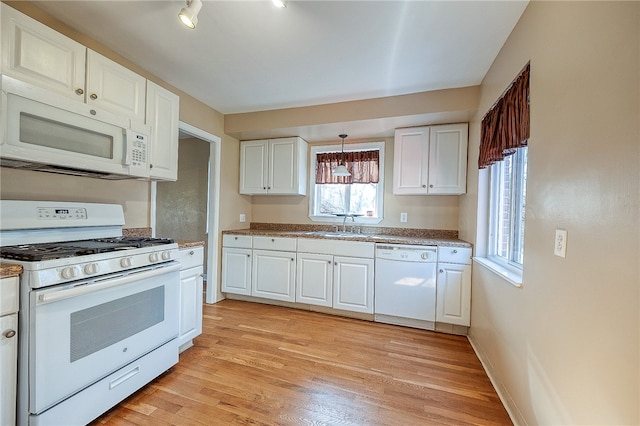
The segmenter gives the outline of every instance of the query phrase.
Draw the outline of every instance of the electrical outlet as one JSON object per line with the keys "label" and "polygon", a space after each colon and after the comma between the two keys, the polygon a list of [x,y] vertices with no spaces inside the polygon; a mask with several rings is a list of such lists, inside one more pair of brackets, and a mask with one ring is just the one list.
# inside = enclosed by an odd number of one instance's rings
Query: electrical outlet
{"label": "electrical outlet", "polygon": [[555,234],[555,238],[554,255],[561,257],[566,257],[567,231],[568,230],[561,229],[556,229]]}
{"label": "electrical outlet", "polygon": [[407,222],[408,218],[408,216],[406,212],[401,212],[400,215],[400,222],[405,223]]}
{"label": "electrical outlet", "polygon": [[246,222],[246,215],[244,214],[240,214],[239,217],[239,222],[243,223]]}

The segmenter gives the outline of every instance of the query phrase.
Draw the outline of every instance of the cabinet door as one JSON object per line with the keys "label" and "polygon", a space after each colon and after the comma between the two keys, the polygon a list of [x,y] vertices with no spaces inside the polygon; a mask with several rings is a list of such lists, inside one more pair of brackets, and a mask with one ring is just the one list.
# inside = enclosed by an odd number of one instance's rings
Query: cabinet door
{"label": "cabinet door", "polygon": [[470,309],[471,287],[471,265],[440,263],[438,265],[436,305],[436,322],[440,322],[465,326],[470,326]]}
{"label": "cabinet door", "polygon": [[393,193],[401,195],[423,195],[428,193],[429,146],[430,142],[430,136],[429,127],[419,127],[417,128],[396,129],[395,133],[394,144],[394,162]]}
{"label": "cabinet door", "polygon": [[333,282],[333,256],[320,254],[300,253],[297,258],[296,302],[331,307],[333,302],[332,298]]}
{"label": "cabinet door", "polygon": [[222,248],[222,291],[224,292],[247,295],[251,295],[251,263],[252,251],[249,249],[233,248]]}
{"label": "cabinet door", "polygon": [[[273,139],[269,141],[269,165],[268,184],[267,188],[269,193],[276,195],[280,194],[284,195],[295,194],[302,195],[306,194],[305,176],[301,176],[300,169],[304,161],[306,167],[306,155],[300,160],[299,151],[303,142],[298,138],[294,137],[292,138]],[[302,179],[302,185],[299,184]]]}
{"label": "cabinet door", "polygon": [[373,259],[367,259],[334,256],[334,277],[333,300],[333,308],[356,312],[369,313],[373,313],[373,277],[374,263]]}
{"label": "cabinet door", "polygon": [[251,141],[241,142],[240,147],[240,193],[249,195],[258,194],[266,194],[268,190],[267,186],[268,162],[268,140],[261,140],[259,141]]}
{"label": "cabinet door", "polygon": [[[17,313],[0,317],[0,371],[2,371],[0,386],[0,424],[5,425],[15,425],[15,421],[17,374],[17,368],[18,324]],[[11,338],[11,331],[17,332]]]}
{"label": "cabinet door", "polygon": [[121,65],[87,48],[86,99],[86,103],[129,117],[141,123],[145,120],[145,105],[146,79]]}
{"label": "cabinet door", "polygon": [[150,178],[155,179],[169,180],[173,181],[177,180],[178,164],[179,120],[179,96],[150,81],[147,81],[146,100],[146,124],[151,127],[150,166]]}
{"label": "cabinet door", "polygon": [[431,126],[430,133],[429,162],[429,175],[428,186],[429,194],[448,194],[457,195],[466,193],[467,154],[468,136],[468,124],[461,124]]}
{"label": "cabinet door", "polygon": [[184,270],[180,272],[180,321],[179,328],[178,345],[181,346],[202,333],[202,314],[203,292],[203,280],[202,276],[203,270],[201,266]]}
{"label": "cabinet door", "polygon": [[28,83],[54,91],[67,97],[84,102],[86,47],[31,18],[2,3],[1,8],[2,68],[2,74],[7,75]]}
{"label": "cabinet door", "polygon": [[287,252],[254,250],[252,264],[252,296],[294,302],[295,298],[296,252]]}

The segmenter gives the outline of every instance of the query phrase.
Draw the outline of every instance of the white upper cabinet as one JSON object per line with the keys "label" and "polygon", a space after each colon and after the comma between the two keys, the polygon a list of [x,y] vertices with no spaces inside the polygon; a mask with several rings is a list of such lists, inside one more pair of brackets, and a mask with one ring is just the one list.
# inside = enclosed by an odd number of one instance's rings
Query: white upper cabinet
{"label": "white upper cabinet", "polygon": [[150,174],[151,179],[177,180],[178,164],[179,122],[179,96],[150,81],[147,81],[146,96],[146,124],[151,127]]}
{"label": "white upper cabinet", "polygon": [[240,193],[249,195],[260,194],[283,195],[306,195],[307,149],[307,143],[302,138],[296,137],[268,140],[244,141],[240,143]]}
{"label": "white upper cabinet", "polygon": [[144,122],[145,116],[145,101],[146,79],[117,63],[87,48],[87,66],[85,99],[87,103],[131,118],[139,122]]}
{"label": "white upper cabinet", "polygon": [[62,95],[127,117],[140,123],[144,122],[145,106],[145,89],[146,79],[117,63],[91,50],[69,38],[2,3],[2,73],[20,80],[58,93]]}
{"label": "white upper cabinet", "polygon": [[453,124],[396,129],[394,144],[394,174],[393,193],[399,195],[458,195],[466,192],[467,149],[468,141],[468,123]]}
{"label": "white upper cabinet", "polygon": [[[76,100],[84,100],[86,53],[86,47],[2,3],[1,7],[2,73],[15,78],[56,92]],[[75,93],[78,89],[82,93]]]}

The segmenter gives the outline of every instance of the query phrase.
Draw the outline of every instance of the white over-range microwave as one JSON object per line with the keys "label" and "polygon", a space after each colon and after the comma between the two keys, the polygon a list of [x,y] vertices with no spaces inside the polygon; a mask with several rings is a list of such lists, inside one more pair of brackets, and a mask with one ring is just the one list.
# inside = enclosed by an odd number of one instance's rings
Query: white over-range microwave
{"label": "white over-range microwave", "polygon": [[150,127],[141,124],[132,123],[130,119],[75,101],[66,99],[59,95],[6,76],[1,76],[2,91],[0,105],[0,166],[112,179],[135,178],[149,178],[149,143]]}

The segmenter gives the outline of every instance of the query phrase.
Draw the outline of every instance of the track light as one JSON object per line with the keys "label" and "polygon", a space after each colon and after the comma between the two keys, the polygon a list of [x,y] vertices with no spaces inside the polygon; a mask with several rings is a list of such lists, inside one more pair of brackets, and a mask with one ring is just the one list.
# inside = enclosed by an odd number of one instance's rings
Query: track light
{"label": "track light", "polygon": [[191,29],[195,29],[198,22],[197,16],[200,11],[202,7],[202,0],[186,0],[186,7],[181,9],[178,15],[182,23],[186,26]]}

